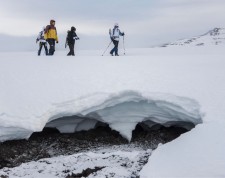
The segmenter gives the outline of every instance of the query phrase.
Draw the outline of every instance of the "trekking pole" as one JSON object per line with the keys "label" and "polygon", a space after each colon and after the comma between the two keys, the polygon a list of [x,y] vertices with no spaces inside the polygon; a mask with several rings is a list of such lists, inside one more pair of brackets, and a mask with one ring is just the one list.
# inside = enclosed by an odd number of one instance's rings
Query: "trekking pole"
{"label": "trekking pole", "polygon": [[124,43],[125,39],[124,41],[124,35],[123,38],[123,42],[124,54],[125,56],[125,41]]}
{"label": "trekking pole", "polygon": [[103,56],[108,49],[112,42],[113,41],[111,41],[106,49],[102,55]]}

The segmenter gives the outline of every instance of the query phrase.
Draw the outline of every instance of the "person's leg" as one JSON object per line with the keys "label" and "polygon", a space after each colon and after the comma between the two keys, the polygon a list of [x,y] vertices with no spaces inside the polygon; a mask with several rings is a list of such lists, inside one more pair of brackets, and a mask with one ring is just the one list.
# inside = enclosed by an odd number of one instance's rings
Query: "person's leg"
{"label": "person's leg", "polygon": [[53,40],[52,45],[53,43],[52,48],[52,55],[54,55],[55,49],[55,40],[53,38],[52,42]]}
{"label": "person's leg", "polygon": [[110,54],[113,55],[114,51],[115,53],[116,47],[116,42],[117,41],[113,40],[112,41],[114,45],[114,47],[110,52]]}
{"label": "person's leg", "polygon": [[51,44],[52,46],[52,42],[49,38],[47,41],[49,45],[49,51],[48,55],[52,55],[52,49]]}
{"label": "person's leg", "polygon": [[68,44],[70,52],[69,50],[69,53],[66,55],[69,56],[71,55],[71,44]]}
{"label": "person's leg", "polygon": [[48,39],[48,42],[50,46],[49,53],[49,55],[53,55],[55,50],[55,40],[53,39]]}
{"label": "person's leg", "polygon": [[46,42],[43,43],[45,50],[45,54],[48,55],[48,51],[47,44]]}
{"label": "person's leg", "polygon": [[75,56],[74,48],[75,44],[74,42],[71,46],[71,55],[74,56]]}
{"label": "person's leg", "polygon": [[40,56],[42,48],[42,43],[40,41],[39,45],[38,56]]}
{"label": "person's leg", "polygon": [[118,56],[119,56],[118,53],[118,49],[119,41],[116,41],[115,48],[115,55]]}

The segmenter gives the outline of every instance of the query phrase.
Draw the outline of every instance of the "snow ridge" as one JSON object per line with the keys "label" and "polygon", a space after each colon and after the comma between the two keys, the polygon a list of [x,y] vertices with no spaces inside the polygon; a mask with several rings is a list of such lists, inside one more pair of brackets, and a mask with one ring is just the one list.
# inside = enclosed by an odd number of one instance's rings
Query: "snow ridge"
{"label": "snow ridge", "polygon": [[[199,104],[194,100],[189,98],[181,97],[169,94],[157,93],[150,93],[144,92],[140,93],[136,91],[124,91],[116,94],[99,93],[80,98],[77,100],[72,100],[52,105],[52,108],[46,113],[41,116],[31,116],[32,120],[39,121],[40,125],[35,125],[32,123],[23,123],[20,128],[16,127],[4,127],[4,122],[1,126],[0,139],[2,141],[10,139],[28,138],[33,132],[42,130],[45,126],[50,127],[55,127],[64,133],[69,133],[94,128],[98,121],[106,123],[113,129],[119,132],[124,137],[130,141],[132,137],[132,130],[134,130],[137,124],[141,122],[146,122],[149,127],[151,127],[158,123],[165,126],[178,125],[189,129],[187,125],[179,125],[179,123],[187,122],[195,125],[202,122]],[[76,116],[72,118],[63,118],[66,116]],[[32,124],[33,128],[29,129]],[[146,121],[151,121],[150,123]]]}
{"label": "snow ridge", "polygon": [[185,39],[179,40],[175,42],[167,44],[165,44],[161,47],[178,46],[197,46],[220,45],[224,45],[225,43],[225,28],[214,28],[214,29],[202,35],[194,37],[189,39]]}

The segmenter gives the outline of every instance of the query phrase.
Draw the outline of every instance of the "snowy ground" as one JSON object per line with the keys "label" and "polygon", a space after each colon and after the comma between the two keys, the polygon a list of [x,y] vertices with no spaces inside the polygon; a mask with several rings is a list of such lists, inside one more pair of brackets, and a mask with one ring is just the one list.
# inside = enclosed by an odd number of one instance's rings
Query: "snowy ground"
{"label": "snowy ground", "polygon": [[[101,52],[78,51],[76,57],[66,57],[64,52],[58,52],[54,57],[37,57],[32,53],[17,53],[13,54],[5,53],[0,53],[0,68],[1,72],[0,81],[0,140],[4,140],[28,137],[34,131],[40,131],[48,121],[64,116],[76,115],[87,116],[108,123],[110,127],[119,131],[125,138],[130,139],[132,130],[138,122],[150,120],[163,124],[167,124],[171,121],[188,121],[195,124],[203,122],[190,132],[167,144],[161,146],[153,152],[148,162],[141,172],[141,177],[225,177],[225,142],[224,138],[225,132],[225,99],[225,75],[224,46],[206,46],[204,47],[177,47],[127,50],[127,55],[118,57],[101,56]],[[31,170],[24,165],[9,171],[11,174],[21,174],[25,176]],[[130,158],[129,162],[138,158],[131,157],[129,153],[125,152],[117,155],[126,155],[120,159]],[[83,128],[82,122],[74,123],[72,129]],[[90,153],[101,160],[105,155]],[[42,175],[51,173],[50,167]],[[130,177],[131,173],[124,173],[125,176]],[[28,166],[33,166],[40,163],[32,163]],[[152,108],[158,112],[149,112]],[[52,165],[58,164],[52,159]],[[81,159],[86,160],[84,153]],[[78,155],[71,156],[76,160]],[[56,167],[62,167],[62,162]],[[133,152],[132,155],[142,154]],[[132,167],[132,171],[139,170]],[[89,127],[93,126],[88,121]],[[108,152],[108,156],[114,153]],[[78,169],[75,173],[79,173]]]}
{"label": "snowy ground", "polygon": [[[112,177],[137,177],[144,164],[146,163],[151,152],[150,150],[146,151],[140,151],[135,150],[129,151],[114,151],[122,148],[114,147],[115,150],[111,150],[105,149],[100,152],[88,152],[79,154],[75,154],[70,156],[62,156],[49,159],[42,159],[36,162],[25,163],[18,167],[14,168],[4,168],[0,171],[0,175],[4,175],[10,177],[15,177],[38,178],[64,178],[70,175],[70,176],[77,177],[86,176],[99,178]],[[90,169],[94,169],[99,168],[89,175],[84,173],[85,170]]]}

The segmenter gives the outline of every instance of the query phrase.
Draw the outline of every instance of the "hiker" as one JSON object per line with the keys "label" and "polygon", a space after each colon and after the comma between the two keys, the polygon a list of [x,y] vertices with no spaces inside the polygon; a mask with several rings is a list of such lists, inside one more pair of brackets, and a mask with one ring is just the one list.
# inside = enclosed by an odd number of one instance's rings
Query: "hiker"
{"label": "hiker", "polygon": [[123,36],[125,35],[123,31],[123,33],[120,32],[118,23],[115,23],[113,30],[110,29],[109,31],[110,37],[114,45],[114,47],[110,52],[110,53],[113,57],[114,52],[115,54],[115,56],[119,56],[118,53],[119,37],[119,36]]}
{"label": "hiker", "polygon": [[72,25],[70,32],[69,30],[67,35],[66,42],[65,48],[68,43],[68,45],[70,50],[68,54],[66,55],[69,56],[75,56],[74,48],[75,46],[75,40],[79,40],[79,38],[76,33],[76,28],[73,26]]}
{"label": "hiker", "polygon": [[43,45],[45,49],[45,54],[48,55],[48,51],[46,39],[45,41],[44,36],[45,28],[44,26],[41,32],[39,32],[39,33],[36,40],[36,44],[39,40],[39,45],[38,56],[40,56]]}
{"label": "hiker", "polygon": [[55,25],[55,20],[51,20],[50,23],[50,25],[46,26],[44,37],[49,44],[50,48],[49,50],[49,54],[47,55],[54,55],[55,49],[55,42],[58,43],[58,39],[57,32]]}

